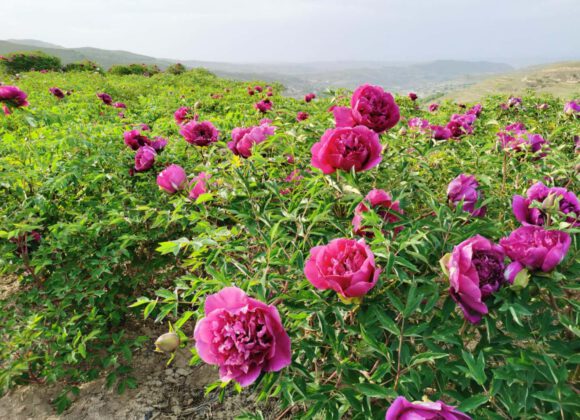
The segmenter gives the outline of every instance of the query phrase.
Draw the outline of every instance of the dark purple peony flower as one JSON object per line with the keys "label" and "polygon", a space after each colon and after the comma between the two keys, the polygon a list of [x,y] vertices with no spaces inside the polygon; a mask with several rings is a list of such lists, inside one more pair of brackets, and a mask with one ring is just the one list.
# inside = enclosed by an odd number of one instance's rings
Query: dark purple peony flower
{"label": "dark purple peony flower", "polygon": [[49,88],[49,92],[57,98],[59,99],[63,99],[65,97],[65,93],[60,89],[57,87],[51,87],[53,88]]}
{"label": "dark purple peony flower", "polygon": [[309,103],[310,102],[315,98],[316,98],[316,95],[313,93],[308,93],[304,98],[305,102]]}
{"label": "dark purple peony flower", "polygon": [[[530,187],[527,191],[525,198],[519,195],[513,195],[512,208],[516,219],[524,225],[536,225],[541,226],[546,223],[546,209],[553,206],[557,200],[559,211],[565,214],[570,215],[567,219],[568,222],[578,226],[580,225],[580,201],[574,193],[560,187],[547,187],[542,182],[538,182]],[[531,207],[532,202],[542,203],[542,208],[537,208]]]}
{"label": "dark purple peony flower", "polygon": [[463,201],[463,210],[470,213],[475,217],[483,217],[486,212],[486,206],[475,208],[478,201],[481,201],[482,195],[478,190],[479,185],[474,175],[461,174],[449,183],[447,190],[448,199],[454,207]]}
{"label": "dark purple peony flower", "polygon": [[435,103],[431,103],[428,108],[429,112],[436,112],[439,108],[439,104]]}
{"label": "dark purple peony flower", "polygon": [[127,131],[123,134],[125,144],[133,150],[137,150],[141,147],[151,145],[151,141],[148,137],[143,135],[139,130],[133,130]]}
{"label": "dark purple peony flower", "polygon": [[409,99],[413,100],[411,101],[416,101],[418,99],[418,95],[417,94],[413,92],[409,92],[408,95]]}
{"label": "dark purple peony flower", "polygon": [[113,101],[112,102],[112,98],[109,94],[105,93],[97,93],[97,97],[106,105],[112,105]]}
{"label": "dark purple peony flower", "polygon": [[505,266],[504,264],[505,254],[502,247],[479,235],[475,235],[454,247],[453,251],[442,259],[442,265],[449,275],[450,287],[449,291],[451,296],[460,307],[468,321],[475,324],[481,321],[482,316],[489,312],[484,300],[497,291],[506,281],[504,277]]}

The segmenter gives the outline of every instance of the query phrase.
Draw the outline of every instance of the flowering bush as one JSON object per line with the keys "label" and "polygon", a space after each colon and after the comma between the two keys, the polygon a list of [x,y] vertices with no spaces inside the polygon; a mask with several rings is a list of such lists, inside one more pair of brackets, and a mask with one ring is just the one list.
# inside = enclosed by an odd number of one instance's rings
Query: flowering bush
{"label": "flowering bush", "polygon": [[[275,415],[290,418],[468,418],[574,418],[577,413],[577,282],[580,272],[577,227],[573,222],[574,197],[578,195],[576,142],[579,120],[565,115],[563,101],[545,96],[525,96],[511,108],[501,109],[507,98],[487,97],[478,108],[442,101],[436,110],[376,87],[362,87],[351,98],[323,94],[311,102],[280,96],[281,86],[248,95],[247,84],[223,80],[199,69],[178,75],[160,74],[145,77],[67,73],[25,73],[19,81],[2,80],[28,94],[29,105],[0,118],[0,188],[3,194],[0,235],[0,274],[18,277],[18,288],[0,299],[0,385],[3,390],[21,383],[61,382],[63,393],[55,402],[61,410],[81,383],[102,374],[120,390],[137,385],[127,366],[133,350],[139,347],[171,353],[179,346],[192,350],[192,366],[205,362],[215,365],[216,379],[206,391],[223,395],[243,386],[258,399],[274,398]],[[541,160],[503,150],[496,134],[516,122],[550,142],[550,151]],[[173,112],[188,106],[221,131],[209,147],[193,147],[183,140]],[[141,317],[172,326],[167,336],[138,338],[128,332]],[[125,104],[124,119],[95,96],[100,91]],[[273,94],[267,122],[253,106],[267,91]],[[478,182],[462,185],[448,197],[448,185],[460,174],[472,174]],[[334,129],[330,107],[343,108],[349,124]],[[58,104],[49,88],[58,85],[75,91]],[[527,195],[529,188],[540,181],[551,193]],[[309,111],[307,122],[296,122],[297,112]],[[411,132],[407,123],[415,118],[421,128]],[[469,204],[474,211],[485,206],[486,213],[473,218]],[[516,195],[524,205],[512,206]],[[260,418],[255,411],[245,418]]]}

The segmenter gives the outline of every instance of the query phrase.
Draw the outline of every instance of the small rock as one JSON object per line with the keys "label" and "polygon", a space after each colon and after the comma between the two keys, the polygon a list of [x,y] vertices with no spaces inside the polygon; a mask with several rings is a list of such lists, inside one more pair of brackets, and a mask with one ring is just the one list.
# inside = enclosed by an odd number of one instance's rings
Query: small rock
{"label": "small rock", "polygon": [[190,370],[182,368],[178,368],[176,371],[176,374],[182,376],[186,376],[190,374]]}

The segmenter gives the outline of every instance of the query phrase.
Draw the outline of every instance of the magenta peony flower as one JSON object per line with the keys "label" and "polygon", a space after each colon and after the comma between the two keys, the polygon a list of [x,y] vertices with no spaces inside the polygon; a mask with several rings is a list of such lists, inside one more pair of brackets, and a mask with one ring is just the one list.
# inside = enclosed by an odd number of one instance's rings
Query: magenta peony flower
{"label": "magenta peony flower", "polygon": [[497,133],[500,142],[503,149],[518,152],[529,151],[533,154],[537,154],[537,157],[542,157],[546,155],[546,151],[548,148],[548,143],[541,135],[528,132],[522,123],[516,123],[506,126],[504,130]]}
{"label": "magenta peony flower", "polygon": [[265,113],[271,110],[273,105],[272,102],[268,99],[264,99],[254,104],[254,107],[262,113]]}
{"label": "magenta peony flower", "polygon": [[568,115],[572,115],[579,114],[580,112],[580,101],[577,101],[573,100],[571,101],[566,103],[564,107],[564,112]]}
{"label": "magenta peony flower", "polygon": [[109,94],[105,93],[97,93],[97,97],[106,105],[112,105],[112,98]]}
{"label": "magenta peony flower", "polygon": [[198,146],[207,146],[210,144],[218,141],[219,132],[211,122],[207,121],[198,122],[196,121],[191,121],[182,126],[180,133],[188,143]]}
{"label": "magenta peony flower", "polygon": [[49,92],[57,98],[59,99],[63,99],[65,97],[65,93],[60,89],[57,87],[51,87],[53,88],[49,88]]}
{"label": "magenta peony flower", "polygon": [[550,107],[549,106],[547,103],[544,103],[537,105],[537,109],[540,110],[546,110]]}
{"label": "magenta peony flower", "polygon": [[135,155],[135,170],[139,172],[147,171],[153,167],[157,154],[154,148],[149,146],[143,146],[138,149]]}
{"label": "magenta peony flower", "polygon": [[453,114],[450,120],[446,126],[451,132],[451,136],[455,138],[459,138],[465,135],[473,134],[473,129],[472,125],[476,118],[474,114]]}
{"label": "magenta peony flower", "polygon": [[575,194],[561,187],[547,187],[542,182],[538,182],[530,187],[527,191],[526,198],[519,195],[513,195],[512,208],[516,219],[524,225],[536,225],[541,226],[545,224],[546,220],[546,214],[544,210],[539,208],[531,208],[530,205],[534,202],[542,203],[542,208],[552,207],[557,199],[559,200],[559,211],[565,214],[571,214],[567,219],[568,222],[578,226],[580,225],[580,201]]}
{"label": "magenta peony flower", "polygon": [[187,176],[185,171],[180,165],[172,164],[165,169],[158,175],[157,179],[157,183],[160,188],[171,194],[175,193],[186,188],[187,184]]}
{"label": "magenta peony flower", "polygon": [[[361,226],[362,218],[362,213],[369,211],[369,207],[374,209],[379,216],[387,223],[395,223],[400,220],[399,216],[393,212],[404,214],[403,210],[399,207],[399,201],[393,201],[391,195],[387,192],[381,189],[372,189],[366,196],[363,201],[360,202],[355,209],[355,214],[352,221],[353,229],[355,234],[360,236],[373,237],[373,233],[365,226]],[[394,227],[394,233],[395,235],[403,229],[403,226]]]}
{"label": "magenta peony flower", "polygon": [[312,156],[311,162],[312,166],[322,170],[324,174],[334,173],[338,168],[348,172],[353,168],[358,172],[370,169],[378,165],[382,159],[381,154],[382,149],[379,139],[378,134],[364,126],[357,126],[353,128],[348,127],[332,129],[327,130],[322,137],[321,140],[313,145],[311,150]]}
{"label": "magenta peony flower", "polygon": [[408,95],[409,99],[413,101],[416,101],[418,97],[418,95],[417,94],[413,92],[409,92]]}
{"label": "magenta peony flower", "polygon": [[112,106],[116,108],[125,109],[127,108],[125,103],[121,102],[114,102]]}
{"label": "magenta peony flower", "polygon": [[466,114],[473,115],[474,115],[477,117],[479,117],[482,111],[482,107],[483,108],[481,104],[476,104],[466,112]]}
{"label": "magenta peony flower", "polygon": [[409,128],[413,131],[419,132],[422,133],[426,133],[430,126],[428,120],[415,117],[416,118],[411,118],[408,123]]}
{"label": "magenta peony flower", "polygon": [[207,192],[207,183],[206,181],[210,179],[211,175],[201,171],[198,175],[191,180],[189,185],[191,189],[189,195],[189,199],[195,200],[201,195]]}
{"label": "magenta peony flower", "polygon": [[497,291],[505,282],[504,274],[505,268],[504,262],[505,256],[502,247],[479,235],[475,235],[454,247],[453,251],[442,259],[442,264],[449,276],[450,286],[449,293],[462,310],[466,319],[473,324],[480,322],[482,316],[488,313],[488,308],[483,301]]}
{"label": "magenta peony flower", "polygon": [[253,96],[255,94],[254,90],[249,87],[248,86],[247,91],[250,96]]}
{"label": "magenta peony flower", "polygon": [[393,97],[390,93],[384,91],[381,87],[365,84],[356,89],[351,99],[351,108],[337,107],[333,109],[336,123],[336,127],[353,127],[357,125],[363,125],[380,134],[396,125],[400,118],[400,111]]}
{"label": "magenta peony flower", "polygon": [[262,371],[267,372],[278,371],[291,364],[291,342],[283,326],[278,312],[275,306],[266,304],[248,296],[240,289],[235,287],[226,287],[218,293],[207,296],[205,304],[205,317],[197,321],[194,332],[195,345],[200,358],[208,364],[218,365],[221,381],[234,380],[244,387],[252,384],[258,377]]}
{"label": "magenta peony flower", "polygon": [[500,244],[503,248],[510,259],[530,269],[539,270],[546,272],[550,271],[556,267],[565,257],[571,244],[571,238],[569,234],[565,232],[556,230],[546,230],[539,226],[523,226],[513,231],[508,237],[500,239]]}
{"label": "magenta peony flower", "polygon": [[0,86],[0,103],[2,103],[4,112],[7,115],[11,114],[10,107],[15,107],[15,108],[28,106],[29,104],[27,100],[27,94],[15,86]]}
{"label": "magenta peony flower", "polygon": [[197,115],[194,114],[194,110],[192,108],[188,107],[180,107],[179,109],[175,111],[174,116],[174,118],[178,125],[181,125],[188,122],[192,120],[197,121]]}
{"label": "magenta peony flower", "polygon": [[482,194],[477,189],[479,185],[474,175],[461,174],[448,184],[447,193],[448,199],[455,208],[459,203],[463,201],[463,210],[470,213],[475,217],[483,217],[487,211],[485,206],[476,209],[475,206],[482,198]]}
{"label": "magenta peony flower", "polygon": [[133,130],[129,131],[125,131],[123,135],[125,144],[133,150],[138,150],[141,146],[151,145],[151,140],[147,137],[143,135],[139,130]]}
{"label": "magenta peony flower", "polygon": [[520,97],[516,97],[510,96],[510,97],[507,102],[507,106],[510,108],[515,107],[520,107],[522,104],[522,100]]}
{"label": "magenta peony flower", "polygon": [[168,143],[167,139],[157,136],[158,137],[154,137],[154,141],[151,141],[150,145],[157,153],[161,153],[164,149]]}
{"label": "magenta peony flower", "polygon": [[31,253],[37,249],[40,244],[42,237],[38,231],[32,230],[34,231],[26,232],[21,234],[16,237],[10,239],[10,242],[16,244],[17,248],[15,251],[16,255],[20,256],[27,255]]}
{"label": "magenta peony flower", "polygon": [[259,93],[261,93],[263,90],[264,89],[260,86],[258,85],[254,87],[254,90]]}
{"label": "magenta peony flower", "polygon": [[441,126],[437,125],[431,125],[430,127],[432,131],[432,138],[435,140],[446,140],[450,138],[452,134],[450,130],[446,127]]}
{"label": "magenta peony flower", "polygon": [[307,93],[304,98],[305,102],[309,103],[310,102],[317,97],[316,96],[314,93]]}
{"label": "magenta peony flower", "polygon": [[428,108],[429,112],[436,112],[439,108],[439,104],[435,103],[431,103]]}
{"label": "magenta peony flower", "polygon": [[270,136],[274,134],[276,128],[265,123],[257,126],[246,128],[240,127],[233,129],[231,134],[232,140],[227,144],[229,149],[236,155],[246,158],[250,157],[252,153],[252,148],[254,144],[258,144],[266,140]]}
{"label": "magenta peony flower", "polygon": [[311,248],[309,258],[306,262],[304,270],[305,275],[312,285],[318,289],[324,290],[331,289],[335,291],[344,299],[359,298],[368,293],[375,285],[379,277],[381,270],[376,267],[373,254],[369,246],[365,244],[364,238],[359,240],[341,238],[332,240],[328,245]]}
{"label": "magenta peony flower", "polygon": [[301,121],[303,121],[309,118],[309,114],[305,112],[301,111],[297,113],[296,120],[300,122]]}
{"label": "magenta peony flower", "polygon": [[405,397],[399,396],[394,401],[386,412],[385,420],[435,420],[439,419],[444,420],[471,420],[471,417],[455,409],[455,407],[447,405],[442,401],[430,402],[419,401],[413,402],[408,401]]}

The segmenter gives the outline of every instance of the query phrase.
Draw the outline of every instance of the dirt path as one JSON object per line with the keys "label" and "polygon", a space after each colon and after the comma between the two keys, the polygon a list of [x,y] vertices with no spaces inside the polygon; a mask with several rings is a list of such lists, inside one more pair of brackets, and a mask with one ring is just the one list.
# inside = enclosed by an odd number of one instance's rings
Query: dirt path
{"label": "dirt path", "polygon": [[[257,408],[250,390],[238,395],[232,392],[220,403],[215,392],[204,398],[204,386],[217,380],[217,371],[213,366],[203,365],[195,367],[188,366],[190,354],[187,349],[180,349],[171,365],[166,367],[167,356],[156,353],[150,348],[137,351],[132,362],[134,369],[133,375],[140,381],[137,389],[129,389],[121,396],[113,389],[105,389],[103,378],[82,385],[80,393],[71,407],[59,417],[49,402],[58,394],[58,387],[33,385],[17,388],[0,399],[0,419],[20,420],[29,419],[97,420],[122,419],[138,420],[185,419],[231,419],[245,411],[253,412]],[[260,406],[266,418],[275,418],[276,411],[274,403]]]}

